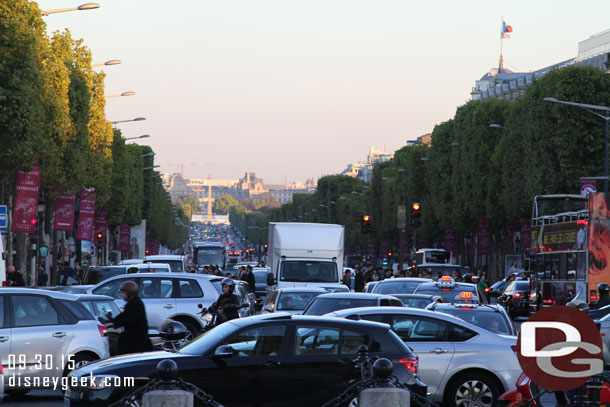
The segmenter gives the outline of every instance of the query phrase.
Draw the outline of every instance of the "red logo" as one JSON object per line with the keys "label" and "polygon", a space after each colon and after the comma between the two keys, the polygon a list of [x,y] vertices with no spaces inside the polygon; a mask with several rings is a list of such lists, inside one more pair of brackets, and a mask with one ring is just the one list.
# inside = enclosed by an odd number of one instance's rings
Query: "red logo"
{"label": "red logo", "polygon": [[524,372],[534,383],[547,390],[558,391],[575,389],[583,384],[592,376],[603,371],[603,363],[601,357],[603,347],[599,330],[593,321],[580,311],[572,307],[562,306],[554,306],[540,310],[522,324],[517,344],[517,354],[519,362]]}

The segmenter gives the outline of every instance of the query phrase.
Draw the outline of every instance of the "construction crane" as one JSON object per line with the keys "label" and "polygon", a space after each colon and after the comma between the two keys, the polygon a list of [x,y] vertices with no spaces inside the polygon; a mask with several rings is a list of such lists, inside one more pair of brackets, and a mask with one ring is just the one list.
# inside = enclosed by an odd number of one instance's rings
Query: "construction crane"
{"label": "construction crane", "polygon": [[211,164],[209,163],[179,163],[177,164],[170,164],[167,166],[172,167],[180,167],[180,174],[183,175],[183,171],[184,167],[202,167],[211,166]]}

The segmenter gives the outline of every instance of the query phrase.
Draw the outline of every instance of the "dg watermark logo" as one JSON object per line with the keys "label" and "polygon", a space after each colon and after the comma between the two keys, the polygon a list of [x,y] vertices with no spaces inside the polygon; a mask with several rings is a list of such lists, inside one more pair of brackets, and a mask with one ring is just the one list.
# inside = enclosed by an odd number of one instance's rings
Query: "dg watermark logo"
{"label": "dg watermark logo", "polygon": [[575,389],[586,382],[592,376],[602,372],[603,368],[602,353],[602,342],[599,330],[593,321],[583,313],[574,308],[565,306],[553,306],[537,312],[521,325],[521,331],[518,338],[517,349],[518,360],[525,374],[536,384],[546,389],[555,391]]}

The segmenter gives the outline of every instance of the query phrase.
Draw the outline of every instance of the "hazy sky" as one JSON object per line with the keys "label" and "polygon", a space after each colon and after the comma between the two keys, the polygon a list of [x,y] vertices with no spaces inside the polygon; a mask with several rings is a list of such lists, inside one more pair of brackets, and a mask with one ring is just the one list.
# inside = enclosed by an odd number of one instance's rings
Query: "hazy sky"
{"label": "hazy sky", "polygon": [[[342,171],[348,163],[365,160],[370,144],[392,152],[421,135],[432,131],[435,125],[452,118],[457,107],[465,103],[476,80],[498,64],[501,16],[514,30],[512,38],[504,41],[505,67],[528,72],[577,56],[577,43],[610,28],[610,0],[512,0],[508,1],[430,0],[426,1],[388,0],[99,0],[100,9],[48,15],[45,19],[49,32],[69,28],[74,38],[83,38],[93,54],[94,63],[120,58],[124,64],[106,67],[106,95],[135,90],[136,96],[108,99],[107,118],[112,121],[145,116],[147,121],[118,124],[126,138],[150,133],[151,138],[136,141],[153,147],[161,171],[179,171],[178,163],[200,165],[184,167],[185,176],[233,180],[252,170],[267,183],[282,183],[285,179],[298,181]],[[39,0],[40,9],[72,8],[88,0]]]}

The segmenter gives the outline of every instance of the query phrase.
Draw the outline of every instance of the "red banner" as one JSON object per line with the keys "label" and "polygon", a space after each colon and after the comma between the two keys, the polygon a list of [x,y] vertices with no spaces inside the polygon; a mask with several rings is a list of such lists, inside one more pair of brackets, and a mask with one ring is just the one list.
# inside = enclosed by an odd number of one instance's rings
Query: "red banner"
{"label": "red banner", "polygon": [[101,212],[98,216],[95,221],[95,229],[94,233],[96,242],[96,244],[98,239],[98,235],[101,234],[102,244],[105,245],[106,243],[106,233],[108,221],[108,212]]}
{"label": "red banner", "polygon": [[451,253],[453,258],[457,257],[456,256],[456,241],[455,230],[452,228],[447,228],[449,229],[445,229],[445,236],[444,247],[447,251]]}
{"label": "red banner", "polygon": [[130,226],[128,225],[122,224],[124,225],[119,225],[119,238],[118,245],[117,249],[122,252],[126,252],[130,251],[131,247],[131,245]]}
{"label": "red banner", "polygon": [[513,254],[515,250],[514,249],[514,238],[515,230],[514,225],[507,225],[506,228],[506,254]]}
{"label": "red banner", "polygon": [[53,230],[73,232],[74,230],[74,221],[76,198],[74,192],[69,193],[63,189],[60,189],[56,198],[54,206],[55,207],[54,214]]}
{"label": "red banner", "polygon": [[431,246],[430,241],[428,238],[424,237],[419,237],[418,242],[418,249],[425,248],[430,248]]}
{"label": "red banner", "polygon": [[35,230],[40,182],[40,168],[36,165],[32,165],[32,171],[28,172],[19,171],[17,174],[15,200],[11,230],[13,232],[34,234]]}
{"label": "red banner", "polygon": [[488,219],[479,219],[477,227],[477,255],[489,255],[491,251],[490,244],[490,225]]}
{"label": "red banner", "polygon": [[156,239],[153,239],[147,236],[146,241],[146,250],[147,254],[154,255],[159,254],[160,244]]}
{"label": "red banner", "polygon": [[91,241],[94,227],[95,207],[96,192],[93,188],[86,190],[82,190],[80,194],[80,207],[78,225],[76,236],[77,240]]}
{"label": "red banner", "polygon": [[597,180],[593,179],[587,179],[581,178],[580,181],[580,194],[583,195],[587,195],[592,192],[597,192]]}
{"label": "red banner", "polygon": [[525,254],[535,253],[531,249],[531,221],[528,219],[520,219],[521,231],[521,245]]}
{"label": "red banner", "polygon": [[380,252],[381,258],[386,258],[388,257],[389,249],[389,243],[388,239],[384,239],[381,241],[380,248]]}

